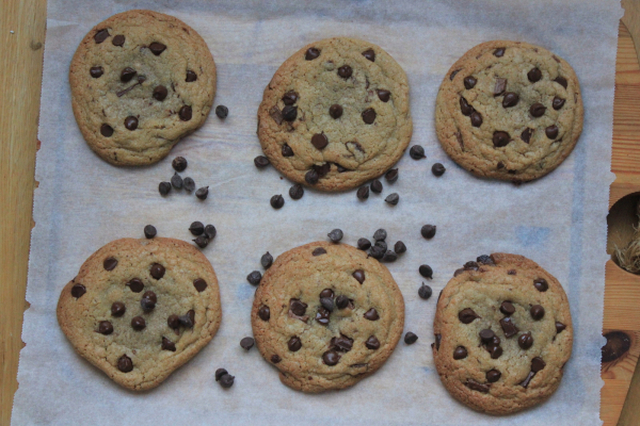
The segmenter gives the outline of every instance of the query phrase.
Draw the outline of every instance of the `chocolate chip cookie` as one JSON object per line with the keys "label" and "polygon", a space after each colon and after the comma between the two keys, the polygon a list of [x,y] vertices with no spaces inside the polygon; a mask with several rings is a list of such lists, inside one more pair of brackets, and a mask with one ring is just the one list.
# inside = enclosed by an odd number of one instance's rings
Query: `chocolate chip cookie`
{"label": "chocolate chip cookie", "polygon": [[543,402],[558,388],[563,375],[563,369],[571,354],[573,333],[570,310],[566,294],[558,281],[533,261],[518,255],[497,253],[490,256],[484,255],[458,269],[443,291],[438,301],[434,325],[435,342],[432,346],[436,368],[445,387],[456,399],[476,410],[496,415],[510,414]]}
{"label": "chocolate chip cookie", "polygon": [[111,17],[95,26],[82,40],[71,62],[69,77],[72,95],[72,106],[79,127],[89,146],[102,158],[115,165],[148,165],[163,159],[179,140],[201,126],[208,115],[214,99],[216,83],[216,66],[205,42],[195,30],[174,17],[147,10],[131,10]]}
{"label": "chocolate chip cookie", "polygon": [[134,390],[146,390],[157,386],[175,370],[190,359],[211,340],[218,330],[221,318],[221,311],[218,284],[213,268],[204,255],[188,243],[179,240],[157,237],[151,240],[120,239],[107,244],[87,259],[74,279],[62,289],[57,309],[58,323],[77,352],[123,387]]}
{"label": "chocolate chip cookie", "polygon": [[294,389],[312,393],[349,387],[379,369],[393,351],[402,333],[404,321],[404,302],[401,292],[386,267],[364,253],[348,245],[317,242],[295,248],[281,255],[266,272],[256,292],[252,312],[253,333],[259,350],[263,357],[280,371],[280,381]]}
{"label": "chocolate chip cookie", "polygon": [[365,41],[347,38],[333,38],[319,41],[304,47],[283,63],[266,88],[258,113],[258,134],[264,153],[278,170],[293,181],[327,191],[339,191],[356,187],[368,180],[379,176],[397,162],[407,147],[412,134],[412,122],[409,109],[409,91],[407,77],[402,69],[393,58],[378,46]]}
{"label": "chocolate chip cookie", "polygon": [[476,46],[463,55],[450,69],[442,83],[436,100],[436,131],[442,147],[453,160],[466,169],[479,176],[519,182],[529,181],[544,176],[559,166],[572,151],[581,133],[583,125],[583,105],[577,76],[569,64],[563,59],[543,48],[522,42],[502,41],[490,41]]}

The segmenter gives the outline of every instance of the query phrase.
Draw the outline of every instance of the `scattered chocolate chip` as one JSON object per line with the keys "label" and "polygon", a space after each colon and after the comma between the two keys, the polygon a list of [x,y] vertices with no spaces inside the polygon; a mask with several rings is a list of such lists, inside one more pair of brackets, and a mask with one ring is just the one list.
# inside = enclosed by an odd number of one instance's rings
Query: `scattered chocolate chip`
{"label": "scattered chocolate chip", "polygon": [[228,374],[227,370],[223,368],[220,368],[216,370],[215,375],[215,380],[218,381],[219,381],[223,376]]}
{"label": "scattered chocolate chip", "polygon": [[368,239],[364,238],[359,238],[357,242],[357,248],[361,250],[367,250],[371,247],[371,243]]}
{"label": "scattered chocolate chip", "polygon": [[129,372],[133,370],[133,364],[131,358],[130,359],[127,355],[123,355],[118,359],[117,364],[117,366],[120,371],[125,373]]}
{"label": "scattered chocolate chip", "polygon": [[412,332],[407,332],[404,337],[404,342],[408,345],[410,345],[414,343],[418,340],[418,336]]}
{"label": "scattered chocolate chip", "polygon": [[528,144],[535,129],[527,128],[521,133],[521,138],[524,142]]}
{"label": "scattered chocolate chip", "polygon": [[90,73],[91,77],[96,78],[98,78],[102,76],[104,72],[103,67],[100,66],[90,67]]}
{"label": "scattered chocolate chip", "polygon": [[157,280],[161,279],[164,276],[165,272],[165,267],[162,265],[158,263],[154,263],[150,268],[150,272],[151,276]]}
{"label": "scattered chocolate chip", "polygon": [[477,83],[477,79],[472,76],[468,76],[463,79],[464,84],[464,87],[468,90],[472,89],[476,84]]}
{"label": "scattered chocolate chip", "polygon": [[332,118],[337,119],[341,117],[343,113],[343,107],[337,104],[332,104],[329,110],[329,113]]}
{"label": "scattered chocolate chip", "polygon": [[494,91],[493,93],[494,97],[497,96],[501,95],[505,92],[507,83],[507,79],[501,78],[497,78],[494,87]]}
{"label": "scattered chocolate chip", "polygon": [[317,133],[312,136],[311,142],[316,149],[321,150],[327,146],[328,144],[328,139],[324,133]]}
{"label": "scattered chocolate chip", "polygon": [[246,337],[240,340],[240,346],[244,349],[248,351],[249,350],[253,347],[255,342],[253,338],[251,337]]}
{"label": "scattered chocolate chip", "polygon": [[339,362],[340,356],[337,352],[333,351],[326,351],[322,356],[323,361],[326,365],[330,366],[334,366],[335,365]]}
{"label": "scattered chocolate chip", "polygon": [[126,311],[126,306],[121,302],[114,302],[111,307],[111,315],[114,317],[119,317],[123,316]]}
{"label": "scattered chocolate chip", "polygon": [[134,116],[129,116],[124,120],[124,125],[128,130],[132,131],[137,129],[138,125],[138,119]]}
{"label": "scattered chocolate chip", "polygon": [[152,94],[153,98],[159,101],[163,101],[167,96],[168,95],[168,91],[166,87],[161,85],[160,85],[156,87],[155,87]]}
{"label": "scattered chocolate chip", "polygon": [[227,389],[233,386],[235,377],[229,374],[225,374],[220,377],[219,382],[220,386],[225,389]]}
{"label": "scattered chocolate chip", "polygon": [[157,231],[155,227],[152,225],[146,225],[144,228],[144,234],[147,239],[151,239],[155,237],[157,235]]}
{"label": "scattered chocolate chip", "polygon": [[430,239],[434,237],[436,233],[436,227],[437,226],[428,224],[421,227],[421,235],[426,239]]}
{"label": "scattered chocolate chip", "polygon": [[480,316],[476,314],[474,310],[470,308],[466,308],[462,310],[461,310],[458,315],[459,320],[464,324],[468,324],[472,323],[475,319],[480,318],[482,318]]}
{"label": "scattered chocolate chip", "polygon": [[118,260],[113,257],[108,257],[110,258],[106,258],[103,262],[103,265],[104,269],[108,271],[112,271],[118,264]]}
{"label": "scattered chocolate chip", "polygon": [[110,35],[107,29],[101,29],[103,30],[98,30],[96,34],[94,36],[94,41],[95,41],[97,45],[105,41]]}
{"label": "scattered chocolate chip", "polygon": [[189,228],[188,228],[191,233],[191,234],[195,236],[202,235],[204,231],[204,225],[203,223],[198,221],[193,221],[195,222],[192,222]]}
{"label": "scattered chocolate chip", "polygon": [[432,167],[432,174],[437,177],[439,177],[443,175],[445,173],[446,169],[443,164],[439,163],[435,163]]}
{"label": "scattered chocolate chip", "polygon": [[386,252],[386,248],[377,245],[373,245],[375,246],[372,246],[369,252],[369,256],[379,260],[383,258]]}
{"label": "scattered chocolate chip", "polygon": [[370,124],[374,123],[375,120],[377,115],[375,110],[372,108],[366,108],[362,113],[362,118],[365,124]]}
{"label": "scattered chocolate chip", "polygon": [[195,190],[195,183],[193,179],[189,177],[185,177],[183,180],[183,187],[186,191],[191,192]]}
{"label": "scattered chocolate chip", "polygon": [[227,107],[223,105],[218,105],[215,109],[215,113],[217,117],[221,119],[225,119],[228,115],[228,111],[229,112]]}
{"label": "scattered chocolate chip", "polygon": [[346,296],[342,295],[341,295],[337,297],[335,301],[335,304],[338,309],[345,309],[349,304],[349,300]]}
{"label": "scattered chocolate chip", "polygon": [[368,349],[375,350],[379,349],[380,345],[380,343],[378,339],[374,336],[371,336],[366,340],[365,345]]}
{"label": "scattered chocolate chip", "polygon": [[345,79],[349,78],[352,74],[353,71],[351,67],[347,65],[343,65],[345,66],[341,66],[338,70],[338,75],[344,79]]}
{"label": "scattered chocolate chip", "polygon": [[409,153],[411,158],[415,160],[419,160],[425,158],[426,158],[426,156],[423,147],[420,145],[413,145],[410,149]]}
{"label": "scattered chocolate chip", "polygon": [[467,100],[463,97],[461,97],[459,101],[460,105],[461,113],[465,116],[470,116],[475,110],[473,107],[468,104]]}
{"label": "scattered chocolate chip", "polygon": [[142,281],[138,278],[134,278],[125,284],[130,288],[131,292],[137,293],[141,292],[144,288],[144,285]]}
{"label": "scattered chocolate chip", "polygon": [[360,269],[353,272],[352,276],[361,284],[365,281],[365,272],[362,270]]}
{"label": "scattered chocolate chip", "polygon": [[174,188],[178,189],[182,189],[183,183],[182,177],[176,172],[174,172],[174,174],[171,179],[171,183]]}
{"label": "scattered chocolate chip", "polygon": [[386,242],[383,240],[377,240],[379,241],[375,241],[374,245],[381,248],[385,251],[386,251],[388,247]]}
{"label": "scattered chocolate chip", "polygon": [[494,147],[503,147],[509,144],[510,140],[510,136],[507,132],[501,131],[496,131],[493,133],[493,137],[492,139]]}
{"label": "scattered chocolate chip", "polygon": [[123,82],[128,82],[132,80],[133,78],[137,73],[137,71],[130,67],[126,67],[121,71],[120,80]]}
{"label": "scattered chocolate chip", "polygon": [[301,349],[302,345],[300,338],[298,336],[294,336],[289,339],[288,343],[288,347],[290,351],[295,352]]}
{"label": "scattered chocolate chip", "polygon": [[334,229],[329,233],[327,234],[330,240],[334,243],[338,243],[343,237],[343,231],[339,229]]}
{"label": "scattered chocolate chip", "polygon": [[566,325],[562,323],[558,322],[556,322],[555,325],[557,333],[560,333],[566,329]]}
{"label": "scattered chocolate chip", "polygon": [[394,206],[398,204],[400,198],[398,194],[396,193],[392,193],[385,198],[385,202],[386,202],[389,204]]}
{"label": "scattered chocolate chip", "polygon": [[269,159],[266,156],[260,155],[254,158],[254,164],[258,169],[263,168],[269,165],[270,163]]}
{"label": "scattered chocolate chip", "polygon": [[146,323],[145,319],[139,316],[137,316],[132,318],[131,323],[131,327],[136,331],[140,331],[142,330],[146,327]]}
{"label": "scattered chocolate chip", "polygon": [[532,104],[529,110],[530,114],[534,117],[539,117],[543,116],[546,110],[546,107],[540,103],[536,103]]}
{"label": "scattered chocolate chip", "polygon": [[389,101],[390,97],[390,91],[383,89],[378,89],[377,92],[377,94],[380,100],[385,103]]}
{"label": "scattered chocolate chip", "polygon": [[631,348],[631,339],[626,333],[619,331],[615,331],[604,334],[604,336],[608,342],[601,348],[602,360],[603,363],[614,361],[619,358]]}
{"label": "scattered chocolate chip", "polygon": [[538,81],[542,78],[542,74],[540,70],[536,67],[534,67],[528,72],[527,76],[529,81],[533,83],[537,82]]}
{"label": "scattered chocolate chip", "polygon": [[260,261],[263,268],[267,269],[272,265],[273,261],[273,257],[268,251],[264,254],[263,254]]}
{"label": "scattered chocolate chip", "polygon": [[460,360],[465,358],[468,356],[468,352],[466,348],[462,346],[458,346],[454,351],[453,356],[454,360]]}
{"label": "scattered chocolate chip", "polygon": [[371,184],[370,188],[372,192],[377,193],[381,193],[383,189],[383,186],[380,180],[376,179],[371,183]]}
{"label": "scattered chocolate chip", "polygon": [[268,306],[264,305],[263,305],[259,308],[258,313],[259,317],[264,321],[269,321],[270,317],[270,310]]}
{"label": "scattered chocolate chip", "polygon": [[210,240],[213,240],[217,234],[217,231],[214,225],[210,224],[209,224],[205,226],[204,232],[205,236]]}
{"label": "scattered chocolate chip", "polygon": [[530,313],[532,318],[537,321],[542,319],[544,317],[545,313],[545,308],[540,305],[535,305],[530,308]]}
{"label": "scattered chocolate chip", "polygon": [[379,319],[379,316],[377,311],[375,308],[371,308],[364,314],[364,318],[371,321],[375,321]]}
{"label": "scattered chocolate chip", "polygon": [[250,273],[246,278],[251,285],[258,286],[262,278],[262,274],[259,271],[255,270]]}
{"label": "scattered chocolate chip", "polygon": [[483,122],[482,115],[476,111],[474,111],[470,116],[471,123],[473,127],[479,127],[481,126]]}
{"label": "scattered chocolate chip", "polygon": [[110,126],[107,124],[102,124],[100,130],[101,134],[106,137],[109,137],[113,135],[114,131],[114,129]]}
{"label": "scattered chocolate chip", "polygon": [[503,331],[505,335],[505,337],[509,338],[515,336],[518,332],[519,330],[515,324],[510,316],[508,316],[503,318],[499,321]]}
{"label": "scattered chocolate chip", "polygon": [[559,110],[563,107],[565,103],[565,99],[563,99],[558,97],[554,97],[552,104],[553,109],[555,110]]}
{"label": "scattered chocolate chip", "polygon": [[433,272],[432,268],[428,265],[424,264],[419,266],[419,271],[420,275],[426,278],[431,279],[433,278]]}
{"label": "scattered chocolate chip", "polygon": [[374,49],[369,49],[363,52],[362,51],[362,55],[368,60],[372,62],[376,61],[375,60],[375,52],[372,50]]}
{"label": "scattered chocolate chip", "polygon": [[285,201],[281,194],[276,194],[278,195],[273,195],[270,200],[271,205],[274,209],[278,209],[282,208],[285,202]]}
{"label": "scattered chocolate chip", "polygon": [[317,256],[322,255],[327,253],[325,249],[321,247],[317,247],[319,248],[314,249],[312,253],[313,256]]}
{"label": "scattered chocolate chip", "polygon": [[285,93],[282,98],[281,98],[285,105],[294,105],[296,102],[299,96],[297,92],[293,91],[288,91],[290,92]]}
{"label": "scattered chocolate chip", "polygon": [[518,344],[523,350],[527,350],[528,349],[532,346],[533,342],[533,338],[530,332],[526,332],[519,336],[518,340]]}
{"label": "scattered chocolate chip", "polygon": [[195,194],[197,198],[201,200],[205,200],[208,196],[208,186],[204,187],[202,187],[197,190]]}
{"label": "scattered chocolate chip", "polygon": [[305,60],[312,60],[318,58],[320,54],[320,50],[314,47],[308,48],[305,54]]}
{"label": "scattered chocolate chip", "polygon": [[192,240],[199,248],[203,249],[207,247],[209,242],[209,240],[205,235],[201,235],[196,238]]}
{"label": "scattered chocolate chip", "polygon": [[515,93],[511,92],[507,92],[504,96],[502,104],[504,108],[514,107],[514,106],[518,104],[519,100],[519,95]]}
{"label": "scattered chocolate chip", "polygon": [[545,129],[545,133],[548,138],[553,140],[553,139],[557,138],[559,132],[559,128],[555,125],[553,125],[546,128]]}
{"label": "scattered chocolate chip", "polygon": [[542,292],[546,292],[548,289],[548,285],[547,281],[543,278],[539,278],[534,280],[534,286],[538,291]]}
{"label": "scattered chocolate chip", "polygon": [[568,83],[566,79],[564,77],[558,76],[554,81],[561,85],[566,89],[568,85]]}
{"label": "scattered chocolate chip", "polygon": [[505,52],[505,48],[498,48],[493,52],[494,56],[498,57],[502,57],[503,56]]}
{"label": "scattered chocolate chip", "polygon": [[515,308],[511,302],[509,301],[503,301],[500,307],[500,311],[505,315],[507,316],[511,316],[515,312]]}
{"label": "scattered chocolate chip", "polygon": [[486,373],[486,378],[489,383],[493,383],[498,381],[500,379],[501,375],[501,374],[498,370],[494,369],[490,370]]}
{"label": "scattered chocolate chip", "polygon": [[428,300],[432,295],[432,291],[431,287],[427,285],[423,282],[421,286],[418,291],[419,296],[421,299]]}
{"label": "scattered chocolate chip", "polygon": [[391,183],[397,181],[398,177],[398,170],[396,167],[395,169],[391,169],[386,172],[385,177],[386,180]]}
{"label": "scattered chocolate chip", "polygon": [[368,199],[369,195],[369,186],[365,185],[361,187],[360,187],[357,192],[357,198],[361,200],[365,200]]}

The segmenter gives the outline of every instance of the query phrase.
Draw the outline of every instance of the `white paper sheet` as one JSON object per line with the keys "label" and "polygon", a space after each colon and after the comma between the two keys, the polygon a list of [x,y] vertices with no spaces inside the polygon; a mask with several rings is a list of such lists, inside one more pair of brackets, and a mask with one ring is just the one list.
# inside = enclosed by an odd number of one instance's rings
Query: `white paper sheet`
{"label": "white paper sheet", "polygon": [[[23,341],[12,425],[96,425],[221,424],[396,425],[600,425],[600,358],[608,189],[613,179],[610,168],[615,64],[618,22],[623,12],[617,1],[457,1],[426,2],[403,0],[388,2],[326,0],[322,2],[286,1],[111,1],[49,0],[40,124],[42,147],[37,156],[35,203],[27,298],[31,305],[24,315]],[[312,41],[333,36],[351,36],[377,43],[393,56],[409,75],[414,132],[412,143],[424,145],[428,159],[414,162],[406,153],[399,163],[400,179],[366,202],[358,202],[354,191],[332,195],[308,190],[299,202],[286,195],[291,184],[272,168],[258,171],[252,161],[261,151],[256,134],[256,114],[263,90],[279,65],[299,48]],[[275,369],[263,360],[255,348],[247,353],[239,345],[240,338],[251,335],[250,312],[254,289],[244,279],[267,250],[276,255],[301,244],[324,239],[333,227],[345,230],[344,242],[354,244],[360,236],[370,237],[379,226],[387,229],[390,243],[403,239],[409,251],[389,266],[407,302],[405,331],[414,331],[420,338],[412,347],[401,343],[381,370],[348,390],[309,396],[281,385]],[[57,325],[55,310],[60,291],[90,254],[116,237],[142,237],[143,226],[154,223],[161,236],[188,239],[188,225],[193,219],[217,225],[218,237],[204,252],[218,273],[223,307],[222,326],[213,341],[158,388],[140,395],[124,390],[76,354]],[[476,413],[453,400],[439,382],[430,350],[436,296],[459,266],[481,254],[501,251],[522,254],[536,261],[561,281],[569,296],[575,327],[574,352],[559,390],[548,402],[515,416],[496,418]],[[177,16],[198,31],[208,44],[219,70],[216,103],[228,106],[231,114],[222,122],[212,113],[204,127],[177,145],[167,159],[149,168],[114,168],[92,153],[79,132],[71,109],[67,70],[73,53],[87,30],[112,14],[135,8],[149,8]],[[477,179],[453,163],[440,147],[434,132],[434,101],[443,75],[457,58],[477,43],[494,39],[522,40],[548,48],[571,63],[580,79],[585,105],[584,132],[573,153],[555,172],[533,183],[517,187],[508,183]],[[210,185],[210,196],[204,203],[181,192],[160,198],[156,185],[172,176],[171,161],[178,154],[189,159],[187,173],[200,185]],[[416,269],[424,262],[434,267],[433,299],[420,300],[416,292],[422,280]],[[233,388],[224,391],[214,380],[214,371],[223,366],[237,377]],[[437,236],[429,242],[420,237],[419,229],[425,222],[438,225]],[[271,209],[268,201],[273,194],[285,194],[286,205],[280,210]],[[436,160],[448,168],[444,176],[436,179],[429,170]],[[391,192],[400,193],[400,203],[393,208],[382,201]]]}

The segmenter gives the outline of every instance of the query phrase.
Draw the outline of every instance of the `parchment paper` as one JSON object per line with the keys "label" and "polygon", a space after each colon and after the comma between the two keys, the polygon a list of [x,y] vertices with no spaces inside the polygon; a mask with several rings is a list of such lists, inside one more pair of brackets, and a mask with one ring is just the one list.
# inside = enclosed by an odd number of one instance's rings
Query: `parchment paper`
{"label": "parchment paper", "polygon": [[[27,294],[31,307],[25,312],[22,349],[12,425],[300,424],[545,425],[600,425],[600,358],[608,189],[613,179],[610,169],[615,62],[618,22],[623,12],[617,1],[588,0],[495,2],[491,1],[426,2],[403,0],[388,2],[326,0],[322,2],[221,0],[214,3],[199,1],[111,1],[49,0],[40,124],[42,147],[37,157],[34,217]],[[323,239],[332,228],[341,228],[350,244],[382,227],[388,230],[390,244],[402,239],[409,251],[388,266],[404,294],[407,309],[405,331],[414,331],[420,338],[412,347],[401,342],[382,370],[348,390],[309,396],[282,386],[273,367],[263,360],[255,348],[247,353],[239,347],[240,338],[251,335],[250,312],[254,290],[244,279],[267,250],[276,255],[304,243]],[[428,160],[414,161],[406,153],[399,163],[400,179],[364,203],[357,200],[354,191],[330,195],[309,190],[296,202],[287,196],[291,184],[272,168],[257,171],[252,161],[261,151],[255,132],[261,93],[280,64],[303,45],[330,36],[352,36],[371,41],[386,49],[408,73],[414,129],[412,144],[424,145]],[[55,310],[60,290],[75,275],[83,261],[105,243],[120,237],[142,237],[145,224],[155,224],[161,236],[190,239],[187,229],[193,219],[217,225],[218,237],[204,252],[215,267],[220,283],[223,311],[222,327],[211,343],[156,390],[140,394],[125,391],[76,354],[57,325]],[[569,295],[575,330],[573,354],[558,392],[545,404],[512,417],[496,418],[479,414],[454,401],[443,388],[435,371],[430,347],[436,296],[459,266],[479,255],[499,251],[517,253],[533,259],[558,278]],[[146,168],[116,168],[92,154],[81,136],[71,110],[68,68],[74,51],[87,30],[110,15],[134,8],[149,8],[179,17],[198,31],[206,41],[218,66],[217,104],[229,106],[230,116],[222,122],[212,113],[203,127],[178,145],[166,160]],[[450,161],[438,144],[433,127],[436,91],[449,66],[470,47],[491,39],[521,40],[547,47],[573,65],[580,79],[585,105],[584,132],[573,153],[555,172],[533,183],[521,185],[477,179]],[[166,198],[159,197],[157,184],[172,177],[171,161],[178,154],[190,161],[186,173],[200,185],[211,185],[207,201],[174,191]],[[416,269],[424,262],[434,267],[433,299],[420,300],[416,292],[422,280]],[[237,377],[234,387],[224,391],[214,380],[214,371],[221,366]],[[437,236],[429,242],[421,238],[419,229],[425,223],[437,224]],[[286,205],[279,211],[271,208],[268,201],[273,194],[285,194]],[[439,179],[430,173],[432,163],[443,162],[448,171]],[[400,203],[392,208],[382,200],[392,192],[400,193]]]}

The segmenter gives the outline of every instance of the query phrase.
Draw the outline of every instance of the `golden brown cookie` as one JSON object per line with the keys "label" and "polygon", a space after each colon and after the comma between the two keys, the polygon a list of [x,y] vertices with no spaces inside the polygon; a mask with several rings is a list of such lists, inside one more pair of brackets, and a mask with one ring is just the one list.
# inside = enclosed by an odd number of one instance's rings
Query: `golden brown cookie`
{"label": "golden brown cookie", "polygon": [[399,160],[410,140],[412,133],[412,122],[409,109],[409,91],[407,77],[402,69],[393,58],[378,46],[365,41],[348,38],[333,38],[319,41],[304,47],[281,65],[265,90],[263,99],[258,112],[258,134],[264,153],[278,170],[293,181],[327,191],[338,191],[356,187],[368,180],[380,176]]}
{"label": "golden brown cookie", "polygon": [[63,288],[57,308],[58,323],[77,352],[123,387],[134,390],[146,390],[157,386],[175,370],[197,354],[215,335],[220,324],[221,312],[218,284],[214,270],[204,255],[193,246],[183,241],[165,238],[156,238],[151,240],[119,239],[105,245],[85,261],[76,277]]}
{"label": "golden brown cookie", "polygon": [[279,256],[265,274],[256,292],[252,313],[252,322],[254,338],[262,356],[279,370],[281,382],[294,389],[312,393],[349,387],[378,370],[391,354],[401,336],[404,322],[404,302],[401,292],[386,267],[363,252],[347,245],[317,242],[295,248]]}
{"label": "golden brown cookie", "polygon": [[452,66],[442,82],[436,101],[436,131],[442,147],[453,160],[476,175],[517,182],[525,182],[544,176],[559,166],[572,151],[582,131],[584,111],[578,79],[572,67],[563,59],[541,47],[525,43],[500,40],[483,43],[469,50]]}
{"label": "golden brown cookie", "polygon": [[480,256],[476,262],[469,262],[456,272],[439,297],[434,324],[435,342],[432,346],[436,367],[442,382],[451,395],[473,409],[495,415],[510,414],[541,403],[555,392],[563,376],[563,369],[572,352],[573,329],[567,296],[557,280],[533,261],[519,255],[496,253],[489,256]]}
{"label": "golden brown cookie", "polygon": [[179,140],[201,126],[209,114],[214,98],[216,86],[216,66],[205,42],[195,30],[174,17],[147,10],[131,10],[111,17],[95,26],[82,40],[71,62],[69,78],[72,95],[72,104],[77,123],[88,145],[105,160],[115,165],[148,165],[163,159]]}

